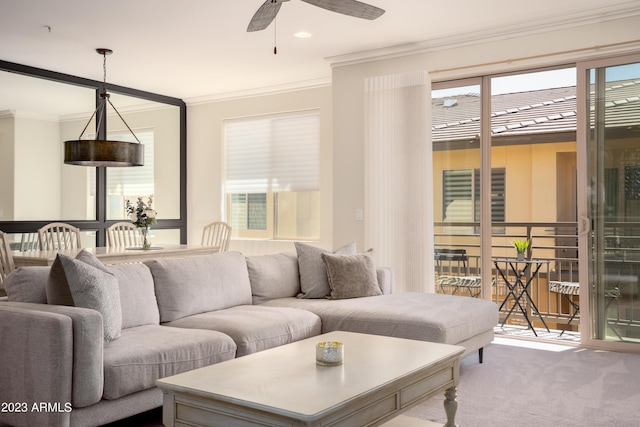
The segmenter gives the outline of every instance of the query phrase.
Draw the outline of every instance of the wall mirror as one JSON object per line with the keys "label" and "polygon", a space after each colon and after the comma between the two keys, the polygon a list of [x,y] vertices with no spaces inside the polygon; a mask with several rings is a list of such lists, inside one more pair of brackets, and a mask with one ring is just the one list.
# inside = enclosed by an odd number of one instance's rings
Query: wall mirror
{"label": "wall mirror", "polygon": [[[96,168],[64,165],[63,141],[78,139],[96,107],[96,96],[103,83],[0,61],[0,230],[14,234],[19,240],[22,233],[33,232],[46,223],[56,221],[68,222],[82,229],[87,236],[86,246],[105,245],[105,228],[114,222],[125,219],[125,200],[136,201],[138,197],[154,196],[154,207],[158,212],[157,235],[167,237],[156,243],[186,243],[185,145],[186,107],[181,100],[117,86],[108,86],[112,102],[145,147],[145,166],[124,168]],[[108,139],[136,140],[112,108],[108,106],[107,125]],[[83,138],[95,138],[96,126],[94,118],[89,124]]]}

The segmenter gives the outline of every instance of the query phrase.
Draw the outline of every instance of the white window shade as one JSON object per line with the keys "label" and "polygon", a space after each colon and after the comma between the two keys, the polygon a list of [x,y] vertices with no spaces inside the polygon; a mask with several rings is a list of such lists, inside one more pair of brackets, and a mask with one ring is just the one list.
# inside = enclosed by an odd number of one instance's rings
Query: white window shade
{"label": "white window shade", "polygon": [[[141,143],[144,145],[144,166],[137,167],[115,168],[107,168],[107,194],[111,196],[118,195],[126,197],[134,197],[149,195],[154,193],[154,133],[153,129],[148,129],[144,130],[135,130],[136,135]],[[133,135],[128,131],[123,131],[119,132],[109,132],[108,139],[137,143]],[[95,174],[92,170],[89,176],[90,183],[89,187],[91,196],[95,196]],[[88,138],[95,138],[95,135],[90,134]]]}
{"label": "white window shade", "polygon": [[319,191],[319,112],[315,110],[299,112],[230,120],[225,120],[223,124],[225,135],[225,188],[227,193],[253,193],[315,191]]}
{"label": "white window shade", "polygon": [[[107,168],[107,191],[108,195],[120,195],[127,197],[149,195],[154,193],[154,131],[150,129],[135,131],[137,137],[144,146],[144,165],[139,167],[117,168]],[[136,143],[137,142],[134,136],[128,131],[120,132],[109,132],[108,137],[110,139]]]}

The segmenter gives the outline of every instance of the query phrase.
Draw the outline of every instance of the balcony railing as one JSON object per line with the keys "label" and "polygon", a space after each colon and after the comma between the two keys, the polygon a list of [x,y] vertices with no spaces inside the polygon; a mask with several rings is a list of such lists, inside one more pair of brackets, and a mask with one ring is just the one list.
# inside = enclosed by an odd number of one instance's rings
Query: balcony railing
{"label": "balcony railing", "polygon": [[[579,305],[579,295],[562,295],[549,289],[549,282],[554,281],[579,283],[577,222],[540,223],[527,222],[523,223],[492,223],[492,259],[516,259],[516,252],[511,242],[515,239],[529,238],[532,243],[525,258],[545,261],[535,276],[531,278],[529,292],[543,319],[551,329],[563,330],[575,310],[567,298]],[[608,333],[622,337],[640,337],[640,306],[638,278],[640,274],[640,236],[632,236],[631,227],[638,229],[639,225],[617,224],[615,237],[606,240],[606,248],[612,255],[607,263],[607,287],[601,290],[605,296],[604,300]],[[466,275],[480,276],[480,249],[479,223],[435,223],[435,248],[464,249],[468,258]],[[508,292],[507,285],[492,263],[492,292],[491,299],[499,305],[505,300]],[[524,317],[516,308],[506,324],[528,326]],[[528,303],[525,308],[535,328],[544,327],[540,318],[531,313],[532,307]],[[441,266],[437,274],[455,274],[456,266]],[[513,305],[511,297],[501,311],[501,323]],[[579,315],[574,318],[566,329],[570,331],[578,331]],[[436,290],[441,293],[452,293],[451,286],[443,286]],[[507,279],[513,281],[513,272],[505,268],[502,272],[508,272]],[[463,293],[458,289],[457,294]]]}

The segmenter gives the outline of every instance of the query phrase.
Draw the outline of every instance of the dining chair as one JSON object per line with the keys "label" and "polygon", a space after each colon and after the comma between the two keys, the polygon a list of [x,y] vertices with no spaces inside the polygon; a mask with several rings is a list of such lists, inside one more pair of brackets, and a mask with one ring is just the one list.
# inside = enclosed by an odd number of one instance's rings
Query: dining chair
{"label": "dining chair", "polygon": [[228,250],[232,229],[230,225],[222,221],[217,221],[205,226],[203,230],[202,240],[201,244],[204,246],[215,246],[220,248],[219,251],[223,252]]}
{"label": "dining chair", "polygon": [[39,241],[41,250],[75,249],[82,248],[81,240],[80,229],[65,223],[55,222],[46,225],[39,229],[38,232]]}
{"label": "dining chair", "polygon": [[434,256],[436,271],[436,284],[443,288],[453,288],[451,293],[455,294],[462,289],[466,289],[471,297],[478,297],[481,293],[481,277],[469,275],[468,257],[465,249],[446,249],[434,248]]}
{"label": "dining chair", "polygon": [[39,250],[40,246],[38,233],[36,232],[28,233],[22,233],[22,235],[19,250],[22,252],[35,250]]}
{"label": "dining chair", "polygon": [[5,280],[8,275],[15,269],[14,263],[7,234],[1,231],[0,232],[0,296],[6,295],[6,291],[4,285]]}
{"label": "dining chair", "polygon": [[140,229],[132,223],[127,221],[122,221],[114,224],[107,228],[107,242],[109,247],[137,247],[141,245],[141,236]]}

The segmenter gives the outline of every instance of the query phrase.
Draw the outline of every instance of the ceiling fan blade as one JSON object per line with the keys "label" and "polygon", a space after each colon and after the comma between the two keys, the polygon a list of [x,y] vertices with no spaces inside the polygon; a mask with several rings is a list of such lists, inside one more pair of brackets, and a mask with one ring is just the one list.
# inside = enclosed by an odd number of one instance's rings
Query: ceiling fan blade
{"label": "ceiling fan blade", "polygon": [[335,12],[350,16],[372,20],[377,18],[384,14],[385,10],[379,8],[356,0],[301,0],[307,3]]}
{"label": "ceiling fan blade", "polygon": [[282,2],[278,1],[266,0],[260,7],[256,12],[252,18],[247,28],[247,32],[250,32],[263,30],[268,27],[270,23],[274,20],[281,6]]}

